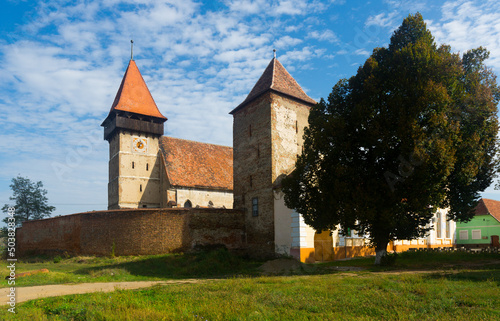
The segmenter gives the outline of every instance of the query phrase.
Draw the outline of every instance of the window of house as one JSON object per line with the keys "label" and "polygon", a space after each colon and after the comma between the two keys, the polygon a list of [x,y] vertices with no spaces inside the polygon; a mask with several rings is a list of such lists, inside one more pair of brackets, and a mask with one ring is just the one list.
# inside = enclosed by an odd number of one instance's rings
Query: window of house
{"label": "window of house", "polygon": [[133,161],[132,163],[132,169],[134,169],[134,167],[135,163]]}
{"label": "window of house", "polygon": [[150,170],[149,169],[149,164],[146,164],[146,171]]}
{"label": "window of house", "polygon": [[441,213],[437,213],[436,230],[436,236],[437,238],[441,238],[442,237],[441,232]]}
{"label": "window of house", "polygon": [[459,233],[459,239],[462,240],[468,240],[468,231],[466,230],[461,230]]}
{"label": "window of house", "polygon": [[451,238],[451,223],[448,219],[446,222],[446,238]]}
{"label": "window of house", "polygon": [[479,229],[475,230],[472,230],[471,233],[471,239],[481,239],[481,230]]}
{"label": "window of house", "polygon": [[142,192],[142,183],[140,186],[140,192]]}
{"label": "window of house", "polygon": [[192,204],[190,200],[187,200],[184,204],[184,208],[192,208]]}
{"label": "window of house", "polygon": [[258,199],[259,198],[256,197],[252,198],[252,216],[258,216]]}

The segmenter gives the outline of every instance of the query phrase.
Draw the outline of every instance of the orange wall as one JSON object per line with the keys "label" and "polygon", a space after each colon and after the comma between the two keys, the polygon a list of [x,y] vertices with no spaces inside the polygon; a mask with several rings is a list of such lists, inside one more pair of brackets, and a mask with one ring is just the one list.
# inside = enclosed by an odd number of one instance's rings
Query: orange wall
{"label": "orange wall", "polygon": [[[375,249],[368,246],[340,246],[328,251],[319,256],[315,251],[325,251],[320,247],[315,249],[313,248],[309,248],[293,249],[291,254],[302,262],[307,263],[322,262],[332,261],[341,259],[376,255]],[[453,247],[453,245],[394,245],[390,243],[387,248],[388,253],[394,251],[401,252],[407,251],[411,248],[426,248]],[[318,259],[320,256],[323,260]]]}

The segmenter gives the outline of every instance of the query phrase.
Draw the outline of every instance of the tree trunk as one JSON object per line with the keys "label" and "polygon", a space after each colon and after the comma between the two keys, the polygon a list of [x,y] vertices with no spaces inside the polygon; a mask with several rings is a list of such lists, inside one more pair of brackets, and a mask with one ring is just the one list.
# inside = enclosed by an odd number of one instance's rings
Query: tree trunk
{"label": "tree trunk", "polygon": [[375,261],[375,265],[380,265],[383,257],[385,257],[387,254],[387,247],[388,243],[386,240],[385,242],[379,243],[377,245],[375,249],[376,253]]}

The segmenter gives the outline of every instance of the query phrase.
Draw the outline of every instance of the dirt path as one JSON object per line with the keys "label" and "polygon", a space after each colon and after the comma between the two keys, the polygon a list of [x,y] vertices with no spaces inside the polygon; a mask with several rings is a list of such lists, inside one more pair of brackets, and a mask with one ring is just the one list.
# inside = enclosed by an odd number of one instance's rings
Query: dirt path
{"label": "dirt path", "polygon": [[[16,303],[19,303],[35,299],[56,296],[75,294],[81,294],[95,292],[111,292],[120,289],[136,289],[150,287],[158,284],[161,285],[176,284],[199,283],[214,280],[207,280],[187,279],[185,280],[159,281],[147,281],[125,282],[90,283],[70,284],[48,285],[25,287],[17,287],[15,293]],[[9,300],[10,288],[0,288],[0,294],[1,300],[0,305],[8,304]]]}
{"label": "dirt path", "polygon": [[[82,294],[96,292],[111,292],[120,289],[125,290],[145,288],[157,285],[189,284],[215,281],[217,279],[186,279],[184,280],[154,281],[115,282],[63,284],[53,285],[47,285],[24,287],[17,287],[15,293],[16,303],[20,303],[26,301],[48,297],[59,296],[74,294]],[[450,273],[450,271],[388,271],[384,272],[372,272],[383,275],[388,274],[404,274],[427,273]],[[0,305],[5,305],[9,303],[10,288],[0,288]],[[358,277],[358,273],[342,273],[334,275],[340,277],[348,276],[351,277]],[[338,270],[347,271],[359,271],[359,269],[347,267],[343,267]]]}
{"label": "dirt path", "polygon": [[[153,281],[120,282],[67,284],[34,286],[30,287],[20,287],[16,288],[16,303],[19,303],[35,299],[73,294],[81,294],[95,292],[111,292],[120,289],[136,289],[150,287],[156,285],[199,283],[215,281],[217,279],[187,279],[183,280]],[[260,268],[262,275],[287,275],[294,274],[304,265],[296,260],[288,259],[277,259],[263,264]],[[399,270],[379,272],[369,272],[381,275],[400,274],[423,274],[434,273],[449,274],[461,272],[459,270],[416,270],[412,271],[404,270]],[[333,275],[340,277],[360,277],[362,274],[348,272],[354,272],[363,271],[364,268],[344,266],[333,266],[329,268],[334,271],[344,272]],[[8,304],[10,288],[0,288],[0,305]],[[467,263],[459,266],[477,266],[486,265],[483,263],[479,264]],[[486,264],[499,264],[498,260]]]}

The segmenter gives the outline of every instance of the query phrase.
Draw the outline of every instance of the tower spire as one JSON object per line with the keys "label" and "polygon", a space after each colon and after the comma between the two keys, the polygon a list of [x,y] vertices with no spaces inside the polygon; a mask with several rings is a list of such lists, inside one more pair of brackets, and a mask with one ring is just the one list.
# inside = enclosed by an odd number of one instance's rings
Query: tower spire
{"label": "tower spire", "polygon": [[131,60],[133,60],[133,43],[134,43],[132,39],[131,41]]}

